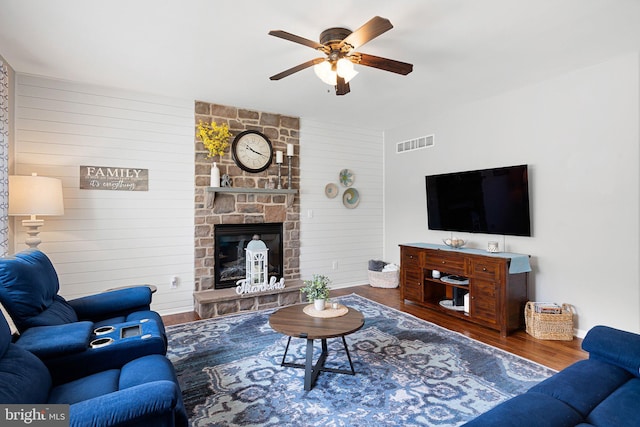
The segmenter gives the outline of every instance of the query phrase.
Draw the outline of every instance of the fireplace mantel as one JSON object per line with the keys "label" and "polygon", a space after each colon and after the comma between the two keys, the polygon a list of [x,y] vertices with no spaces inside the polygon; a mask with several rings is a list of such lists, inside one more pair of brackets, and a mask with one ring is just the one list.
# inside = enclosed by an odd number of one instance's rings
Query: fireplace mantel
{"label": "fireplace mantel", "polygon": [[271,189],[253,188],[231,187],[207,187],[206,189],[208,196],[212,198],[211,202],[215,202],[215,195],[218,193],[233,193],[237,194],[241,193],[264,194],[279,194],[287,196],[287,207],[291,207],[293,203],[295,196],[299,191],[295,189]]}

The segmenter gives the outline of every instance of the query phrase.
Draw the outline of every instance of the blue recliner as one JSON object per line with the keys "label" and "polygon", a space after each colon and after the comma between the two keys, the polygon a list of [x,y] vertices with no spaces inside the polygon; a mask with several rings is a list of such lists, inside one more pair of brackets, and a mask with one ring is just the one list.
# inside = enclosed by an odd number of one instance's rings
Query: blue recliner
{"label": "blue recliner", "polygon": [[145,286],[110,291],[67,301],[58,294],[59,286],[58,276],[49,258],[39,250],[26,250],[13,256],[0,259],[0,300],[21,334],[15,343],[36,355],[52,370],[54,383],[66,382],[101,370],[113,368],[143,355],[166,353],[166,335],[161,317],[150,309],[151,290]]}
{"label": "blue recliner", "polygon": [[188,421],[174,369],[169,360],[163,355],[149,355],[134,359],[115,368],[107,369],[64,383],[54,385],[52,379],[57,373],[52,371],[36,356],[13,342],[7,322],[0,314],[0,404],[19,404],[28,409],[28,405],[51,404],[69,404],[70,426],[87,427],[96,426],[188,426]]}
{"label": "blue recliner", "polygon": [[160,315],[150,310],[151,292],[149,288],[144,286],[101,293],[67,301],[58,294],[60,288],[57,274],[49,258],[40,250],[26,250],[13,256],[0,259],[0,302],[5,306],[21,333],[31,327],[56,325],[82,321],[92,321],[96,326],[145,319],[152,319],[162,325]]}

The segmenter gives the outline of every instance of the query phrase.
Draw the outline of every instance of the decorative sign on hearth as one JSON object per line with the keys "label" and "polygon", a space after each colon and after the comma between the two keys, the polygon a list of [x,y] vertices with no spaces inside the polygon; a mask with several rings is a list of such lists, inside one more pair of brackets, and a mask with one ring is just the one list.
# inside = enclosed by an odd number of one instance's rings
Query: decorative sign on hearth
{"label": "decorative sign on hearth", "polygon": [[269,282],[265,284],[251,285],[246,279],[242,279],[237,281],[236,293],[239,295],[246,294],[261,292],[273,290],[284,289],[285,287],[285,279],[281,278],[278,282],[275,276],[271,276]]}
{"label": "decorative sign on hearth", "polygon": [[115,167],[97,166],[80,166],[80,189],[106,190],[115,191],[148,191],[148,169]]}

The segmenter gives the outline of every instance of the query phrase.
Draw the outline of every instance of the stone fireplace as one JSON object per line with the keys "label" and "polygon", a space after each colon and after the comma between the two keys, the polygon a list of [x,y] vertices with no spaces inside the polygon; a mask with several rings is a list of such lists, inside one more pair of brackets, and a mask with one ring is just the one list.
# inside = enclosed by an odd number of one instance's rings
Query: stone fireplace
{"label": "stone fireplace", "polygon": [[[299,170],[299,118],[196,101],[195,106],[194,141],[195,149],[195,258],[194,274],[195,290],[194,297],[196,311],[202,319],[230,313],[268,308],[300,302],[299,289],[302,285],[299,268],[300,229]],[[285,278],[285,289],[264,294],[237,295],[234,287],[218,289],[216,271],[217,262],[215,238],[217,226],[224,228],[230,225],[275,224],[281,224],[282,232],[281,242],[282,268],[280,276]],[[195,138],[195,127],[200,120],[220,124],[226,123],[234,136],[245,130],[257,130],[266,135],[271,142],[274,150],[286,152],[287,144],[293,144],[295,154],[292,160],[292,177],[291,190],[287,189],[287,158],[283,166],[282,186],[286,190],[268,189],[278,178],[278,170],[274,162],[267,170],[259,173],[248,173],[236,166],[228,150],[225,155],[209,158],[201,141]],[[232,182],[232,188],[218,189],[209,187],[211,166],[215,160],[222,174],[228,174]]]}

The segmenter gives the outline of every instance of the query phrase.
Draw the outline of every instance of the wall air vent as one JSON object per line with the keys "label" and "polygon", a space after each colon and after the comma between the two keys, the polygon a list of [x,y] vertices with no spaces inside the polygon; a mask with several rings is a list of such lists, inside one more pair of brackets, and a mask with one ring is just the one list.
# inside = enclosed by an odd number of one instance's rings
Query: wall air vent
{"label": "wall air vent", "polygon": [[434,134],[429,135],[405,141],[397,143],[396,153],[402,153],[422,149],[434,146]]}

